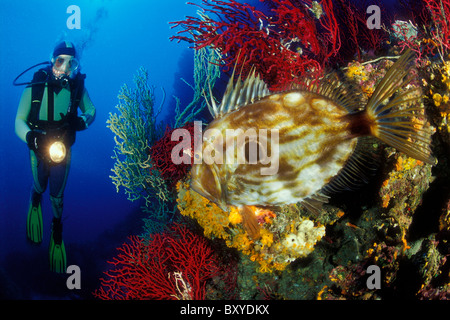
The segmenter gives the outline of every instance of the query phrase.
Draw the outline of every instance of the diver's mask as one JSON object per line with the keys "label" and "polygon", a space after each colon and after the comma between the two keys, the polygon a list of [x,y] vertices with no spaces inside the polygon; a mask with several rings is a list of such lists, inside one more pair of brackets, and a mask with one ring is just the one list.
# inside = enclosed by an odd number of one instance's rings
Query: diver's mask
{"label": "diver's mask", "polygon": [[52,58],[52,71],[55,79],[61,79],[65,77],[68,78],[74,78],[80,66],[78,60],[74,57],[70,55],[63,55],[65,54]]}

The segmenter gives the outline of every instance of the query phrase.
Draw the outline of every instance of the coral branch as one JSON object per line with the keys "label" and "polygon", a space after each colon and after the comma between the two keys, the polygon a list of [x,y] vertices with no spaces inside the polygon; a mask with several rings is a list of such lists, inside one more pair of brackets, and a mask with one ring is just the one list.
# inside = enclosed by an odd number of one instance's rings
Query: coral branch
{"label": "coral branch", "polygon": [[[155,170],[160,173],[162,178],[166,181],[169,186],[173,188],[178,181],[184,177],[185,177],[191,166],[194,147],[194,127],[193,123],[187,123],[186,125],[180,128],[172,129],[167,128],[166,132],[162,138],[156,142],[154,144],[149,150],[152,161],[151,172],[155,172]],[[178,164],[173,161],[172,157],[172,153],[181,142],[172,140],[172,133],[176,130],[183,136],[180,136],[181,140],[189,142],[188,144],[188,148],[180,150],[179,154],[174,155],[180,159],[185,158],[190,160],[186,163],[182,162]]]}
{"label": "coral branch", "polygon": [[101,280],[101,287],[93,293],[98,298],[107,300],[140,299],[205,299],[207,281],[226,273],[212,249],[204,238],[192,233],[187,227],[180,225],[174,225],[170,229],[161,234],[154,234],[148,242],[135,236],[129,237],[129,242],[118,248],[119,253],[109,264],[114,268],[104,273],[106,277]]}
{"label": "coral branch", "polygon": [[190,85],[186,80],[181,79],[193,89],[194,93],[193,100],[185,107],[181,111],[179,101],[176,97],[177,103],[175,111],[175,122],[174,129],[183,126],[187,123],[195,120],[197,115],[205,109],[206,101],[210,99],[208,87],[214,87],[215,82],[220,76],[220,72],[221,56],[218,50],[213,49],[210,47],[206,46],[194,51],[194,84]]}
{"label": "coral branch", "polygon": [[450,0],[424,0],[427,8],[431,13],[431,17],[434,27],[430,31],[432,35],[432,39],[438,42],[437,48],[443,60],[444,55],[450,48],[450,24],[449,20],[450,16]]}
{"label": "coral branch", "polygon": [[224,61],[225,71],[235,67],[245,76],[254,67],[272,89],[282,88],[294,82],[307,73],[320,73],[323,67],[328,61],[330,57],[336,55],[340,47],[340,40],[338,24],[334,14],[331,0],[322,1],[324,15],[315,16],[307,9],[315,5],[315,1],[308,1],[302,2],[286,0],[272,0],[268,2],[272,7],[270,16],[247,4],[235,1],[203,0],[201,8],[200,17],[188,17],[183,21],[172,22],[173,26],[182,28],[172,39],[187,41],[194,44],[196,50],[209,45],[220,52]]}
{"label": "coral branch", "polygon": [[156,139],[156,123],[155,119],[162,109],[162,104],[159,109],[155,110],[154,105],[154,88],[148,85],[148,75],[146,70],[142,68],[138,70],[134,80],[136,89],[132,90],[125,83],[122,87],[118,96],[119,100],[118,110],[118,114],[110,114],[107,124],[108,128],[115,134],[114,140],[116,144],[113,158],[115,162],[113,170],[114,175],[110,176],[118,192],[122,186],[130,201],[134,201],[143,198],[148,206],[155,198],[164,201],[169,201],[169,193],[165,182],[160,176],[158,172],[154,172],[150,173],[151,163],[151,159],[147,152]]}

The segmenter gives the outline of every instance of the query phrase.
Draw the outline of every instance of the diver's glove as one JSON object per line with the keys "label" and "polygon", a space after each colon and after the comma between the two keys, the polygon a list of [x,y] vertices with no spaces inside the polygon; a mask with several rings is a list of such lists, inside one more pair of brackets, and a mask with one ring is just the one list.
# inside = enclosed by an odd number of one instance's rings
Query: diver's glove
{"label": "diver's glove", "polygon": [[38,151],[40,147],[44,144],[45,138],[46,136],[44,132],[39,130],[30,130],[26,135],[27,146],[31,149],[29,150]]}
{"label": "diver's glove", "polygon": [[81,131],[87,129],[88,126],[87,121],[87,116],[83,115],[79,116],[70,116],[68,115],[64,116],[61,112],[61,117],[62,119],[66,118],[68,120],[66,120],[69,126],[73,130],[77,131]]}
{"label": "diver's glove", "polygon": [[74,127],[76,131],[81,131],[87,129],[88,126],[87,123],[83,117],[77,116],[75,120]]}

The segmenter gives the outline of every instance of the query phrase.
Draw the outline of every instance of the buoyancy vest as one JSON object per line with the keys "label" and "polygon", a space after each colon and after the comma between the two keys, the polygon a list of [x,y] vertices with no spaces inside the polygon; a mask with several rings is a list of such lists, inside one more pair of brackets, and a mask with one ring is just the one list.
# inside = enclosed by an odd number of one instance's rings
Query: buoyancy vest
{"label": "buoyancy vest", "polygon": [[[63,135],[68,146],[72,146],[75,141],[76,129],[73,124],[75,123],[78,116],[78,108],[82,98],[84,90],[84,81],[87,75],[78,73],[75,78],[69,80],[70,90],[70,100],[66,115],[62,116],[61,120],[54,121],[54,92],[57,86],[61,86],[54,80],[52,80],[52,75],[51,67],[47,67],[39,70],[34,74],[32,82],[28,87],[31,87],[31,109],[27,121],[30,128],[35,129],[58,132],[57,135]],[[39,117],[46,85],[48,94],[47,100],[48,116],[48,120],[40,120]]]}

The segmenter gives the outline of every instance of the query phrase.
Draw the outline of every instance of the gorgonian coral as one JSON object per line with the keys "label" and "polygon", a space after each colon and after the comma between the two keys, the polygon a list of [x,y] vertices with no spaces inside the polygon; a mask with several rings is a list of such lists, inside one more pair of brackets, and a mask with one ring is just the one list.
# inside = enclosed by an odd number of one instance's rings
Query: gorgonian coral
{"label": "gorgonian coral", "polygon": [[306,1],[302,2],[287,0],[270,0],[271,11],[267,14],[247,4],[234,1],[204,0],[200,17],[188,17],[183,21],[171,22],[175,26],[183,29],[170,39],[184,40],[194,44],[196,49],[210,46],[216,49],[221,53],[226,69],[235,67],[245,75],[254,67],[271,88],[282,88],[291,83],[307,72],[314,72],[319,73],[329,58],[337,53],[340,47],[340,39],[337,22],[334,14],[331,0],[322,1],[321,5],[313,1]]}
{"label": "gorgonian coral", "polygon": [[[194,147],[194,127],[193,123],[188,123],[181,128],[171,129],[166,129],[166,132],[162,138],[155,142],[153,146],[150,147],[149,151],[152,161],[151,171],[157,169],[170,186],[174,187],[177,182],[184,177],[185,177],[191,166]],[[191,141],[189,148],[177,148],[181,143],[179,139],[182,141]],[[189,163],[184,163],[187,161],[182,161],[183,158],[189,158]],[[184,155],[183,152],[190,152]],[[174,132],[178,134],[174,137]]]}
{"label": "gorgonian coral", "polygon": [[148,73],[144,68],[140,68],[137,73],[134,79],[135,89],[128,87],[125,83],[122,87],[118,96],[120,103],[116,106],[118,113],[110,113],[107,123],[108,127],[115,135],[114,139],[115,144],[113,159],[116,161],[112,170],[113,174],[111,178],[118,192],[122,187],[131,202],[143,198],[148,206],[155,197],[163,202],[168,200],[168,190],[164,181],[158,174],[158,172],[150,173],[151,159],[146,152],[156,139],[156,123],[155,119],[161,110],[154,107],[155,98],[154,93],[154,88],[148,84]]}
{"label": "gorgonian coral", "polygon": [[176,224],[161,234],[155,234],[148,240],[133,236],[118,249],[119,253],[109,264],[113,267],[104,273],[105,277],[101,279],[101,287],[94,292],[94,296],[103,300],[162,299],[174,300],[178,299],[189,300],[194,299],[198,300],[205,299],[207,282],[216,277],[222,277],[228,283],[230,292],[234,289],[231,274],[236,271],[232,268],[227,271],[205,238],[195,234],[185,226]]}

